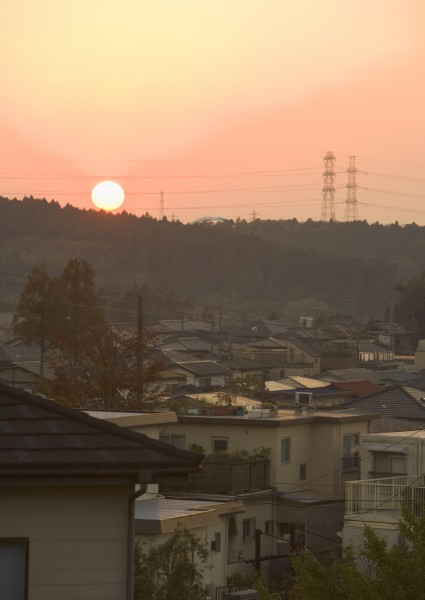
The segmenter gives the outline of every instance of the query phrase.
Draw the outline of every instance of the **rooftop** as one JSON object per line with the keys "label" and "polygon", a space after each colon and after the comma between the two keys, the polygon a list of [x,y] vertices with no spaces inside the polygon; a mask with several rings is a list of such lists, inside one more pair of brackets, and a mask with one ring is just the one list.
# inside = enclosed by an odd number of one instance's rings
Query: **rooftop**
{"label": "rooftop", "polygon": [[180,450],[139,433],[130,431],[45,398],[0,385],[0,437],[1,441],[0,464],[0,484],[7,484],[12,478],[14,482],[28,483],[29,478],[49,477],[56,480],[60,477],[77,477],[81,480],[93,482],[95,477],[108,477],[120,480],[127,477],[127,482],[146,481],[159,481],[162,475],[177,476],[199,469],[200,456],[191,452]]}

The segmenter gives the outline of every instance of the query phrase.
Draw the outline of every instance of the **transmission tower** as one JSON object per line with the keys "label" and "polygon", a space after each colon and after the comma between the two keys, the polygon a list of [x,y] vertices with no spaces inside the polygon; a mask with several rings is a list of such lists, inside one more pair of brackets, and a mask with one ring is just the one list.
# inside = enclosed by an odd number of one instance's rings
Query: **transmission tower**
{"label": "transmission tower", "polygon": [[357,170],[355,164],[355,156],[349,156],[349,167],[347,170],[348,176],[348,180],[346,185],[347,193],[345,207],[344,221],[354,221],[358,220],[357,199],[357,189],[356,176]]}
{"label": "transmission tower", "polygon": [[333,169],[336,159],[332,152],[328,151],[324,157],[323,161],[325,168],[323,176],[324,185],[322,189],[322,194],[323,198],[322,207],[321,220],[324,221],[335,220],[335,209],[334,202],[335,190],[334,185],[335,173]]}

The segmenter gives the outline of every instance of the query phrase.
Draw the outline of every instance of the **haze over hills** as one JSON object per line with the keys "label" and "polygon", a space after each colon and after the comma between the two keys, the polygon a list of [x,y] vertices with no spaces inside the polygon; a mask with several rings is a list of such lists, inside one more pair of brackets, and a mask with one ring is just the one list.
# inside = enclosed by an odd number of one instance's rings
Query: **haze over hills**
{"label": "haze over hills", "polygon": [[249,310],[254,306],[279,313],[287,303],[305,298],[315,298],[342,313],[382,318],[387,305],[397,297],[394,287],[425,271],[425,228],[413,224],[404,226],[372,224],[360,221],[343,223],[288,220],[247,222],[243,221],[208,224],[186,225],[179,222],[159,221],[148,216],[138,217],[124,212],[115,214],[83,210],[68,205],[62,208],[57,202],[27,198],[21,201],[0,197],[0,267],[3,282],[0,300],[1,310],[13,310],[24,280],[34,266],[42,264],[51,275],[59,274],[69,259],[75,257],[84,258],[94,267],[98,287],[123,294],[133,289],[149,294],[155,294],[204,305],[242,308]]}

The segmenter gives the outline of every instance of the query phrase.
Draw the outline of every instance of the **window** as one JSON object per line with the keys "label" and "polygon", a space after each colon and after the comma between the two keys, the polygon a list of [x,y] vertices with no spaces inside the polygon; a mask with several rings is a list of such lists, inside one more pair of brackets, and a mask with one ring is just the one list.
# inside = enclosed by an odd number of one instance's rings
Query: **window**
{"label": "window", "polygon": [[26,600],[27,596],[28,558],[28,540],[20,538],[12,539],[6,538],[0,539],[0,598],[11,600]]}
{"label": "window", "polygon": [[301,481],[303,481],[307,479],[307,464],[305,463],[301,463],[299,469],[299,477]]}
{"label": "window", "polygon": [[360,463],[360,455],[359,433],[349,434],[343,436],[343,448],[342,469],[346,470],[354,468],[358,468]]}
{"label": "window", "polygon": [[214,535],[214,539],[211,544],[211,550],[214,552],[220,552],[221,548],[221,532],[216,532]]}
{"label": "window", "polygon": [[294,544],[305,545],[305,524],[287,523],[282,523],[278,523],[278,537],[291,543],[291,545]]}
{"label": "window", "polygon": [[228,438],[226,437],[213,437],[212,440],[212,453],[216,453],[229,450],[228,449]]}
{"label": "window", "polygon": [[273,535],[274,533],[274,521],[272,520],[269,520],[265,521],[265,533],[268,534]]}
{"label": "window", "polygon": [[404,475],[407,473],[406,460],[406,456],[401,454],[389,453],[373,453],[373,472],[369,474],[373,478],[387,477]]}
{"label": "window", "polygon": [[250,518],[246,519],[243,519],[242,526],[243,524],[243,528],[242,532],[243,536],[243,540],[244,542],[253,541],[255,538],[255,534],[256,522],[255,518]]}
{"label": "window", "polygon": [[199,379],[199,387],[204,389],[212,387],[211,386],[211,378],[205,377]]}
{"label": "window", "polygon": [[185,436],[183,435],[160,435],[159,438],[160,441],[166,443],[170,444],[180,449],[185,449]]}
{"label": "window", "polygon": [[290,462],[290,438],[282,438],[281,441],[281,463],[285,464]]}

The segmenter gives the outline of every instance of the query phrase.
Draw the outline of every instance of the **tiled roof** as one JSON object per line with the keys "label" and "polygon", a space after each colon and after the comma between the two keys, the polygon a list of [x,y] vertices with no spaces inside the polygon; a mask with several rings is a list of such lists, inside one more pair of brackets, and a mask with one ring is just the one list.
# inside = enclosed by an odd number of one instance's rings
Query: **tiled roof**
{"label": "tiled roof", "polygon": [[328,370],[324,372],[317,376],[317,379],[332,381],[347,381],[364,380],[366,379],[374,383],[380,383],[382,379],[379,374],[374,371],[370,369],[362,368],[351,368],[345,369]]}
{"label": "tiled roof", "polygon": [[384,416],[405,419],[425,421],[425,402],[419,399],[424,396],[424,392],[413,388],[410,386],[394,385],[384,389],[382,391],[366,397],[354,399],[344,404],[345,407],[356,410],[368,412],[373,412]]}
{"label": "tiled roof", "polygon": [[32,395],[0,385],[0,484],[4,476],[29,476],[36,473],[63,475],[73,474],[118,475],[125,474],[135,476],[141,471],[149,470],[157,472],[184,472],[197,467],[200,459],[193,453],[177,449],[169,445],[106,422],[42,397]]}
{"label": "tiled roof", "polygon": [[382,390],[381,386],[378,385],[367,380],[357,380],[353,381],[339,381],[331,383],[331,387],[335,389],[340,390],[351,392],[357,397],[362,397],[369,396]]}
{"label": "tiled roof", "polygon": [[231,358],[230,363],[228,359],[221,361],[218,363],[226,368],[241,370],[256,370],[263,369],[263,363],[264,362],[245,357],[236,356]]}
{"label": "tiled roof", "polygon": [[199,361],[194,361],[180,362],[176,365],[199,376],[222,375],[227,375],[229,370],[225,367],[213,361],[205,360],[201,360]]}

